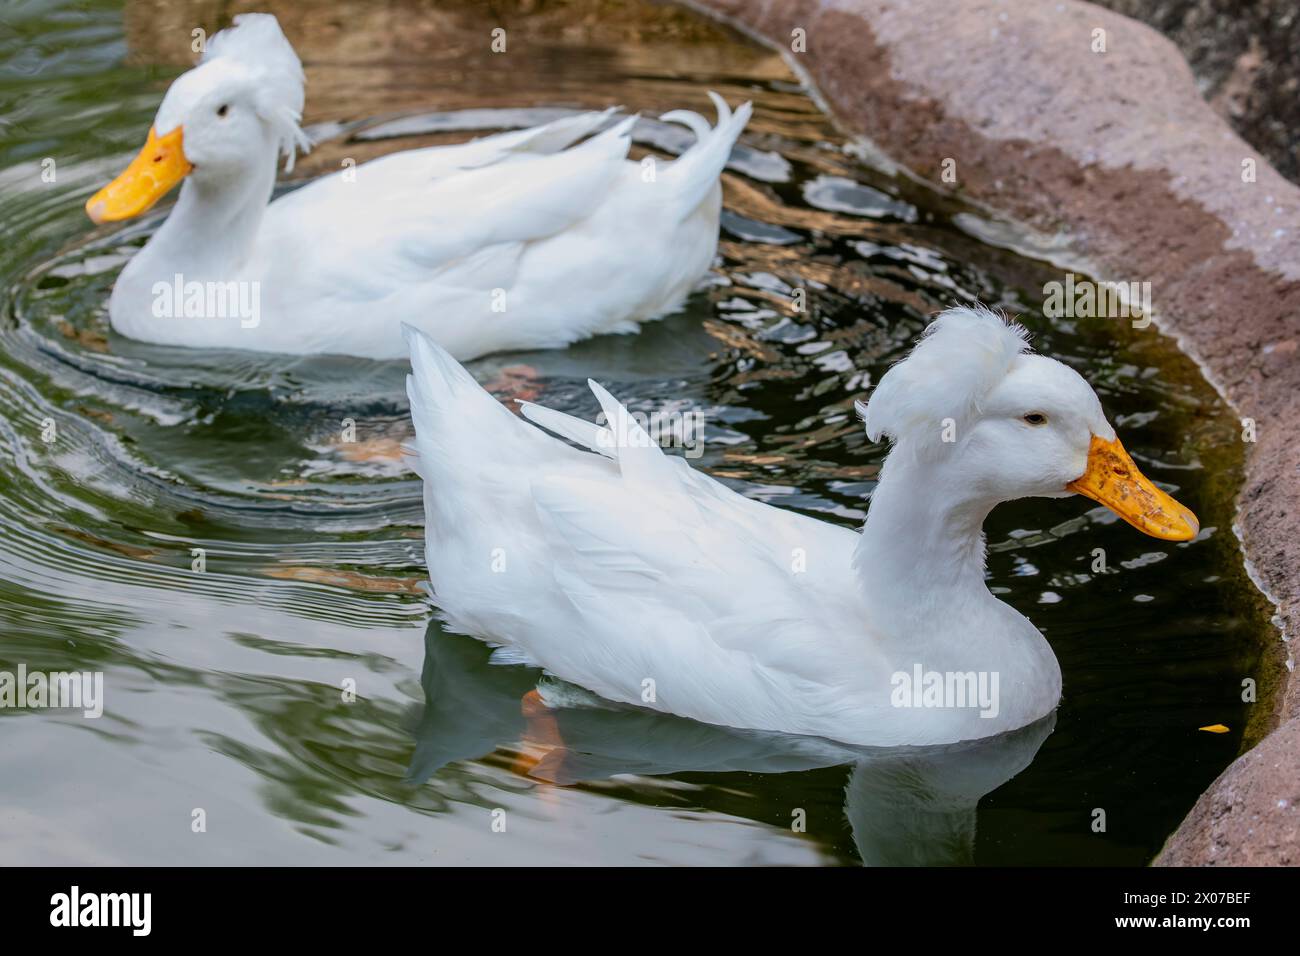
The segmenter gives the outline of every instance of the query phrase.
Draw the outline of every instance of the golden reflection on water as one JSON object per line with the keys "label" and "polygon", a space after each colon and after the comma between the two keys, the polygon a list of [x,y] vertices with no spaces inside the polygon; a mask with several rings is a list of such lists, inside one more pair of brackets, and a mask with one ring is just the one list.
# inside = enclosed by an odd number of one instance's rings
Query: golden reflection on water
{"label": "golden reflection on water", "polygon": [[[160,836],[154,823],[191,799],[193,781],[217,780],[233,794],[244,861],[852,862],[849,829],[907,834],[909,780],[946,794],[940,767],[906,761],[853,771],[740,762],[749,744],[688,723],[568,712],[557,720],[520,707],[538,673],[487,664],[487,647],[425,627],[420,489],[398,459],[409,430],[400,364],[150,348],[109,333],[103,307],[113,276],[165,212],[120,230],[90,231],[74,192],[2,196],[26,232],[4,266],[0,409],[0,443],[22,462],[1,494],[0,609],[17,622],[0,655],[60,668],[95,663],[109,672],[116,703],[106,722],[123,746],[102,746],[78,725],[19,717],[25,751],[0,768],[58,781],[69,765],[112,783],[94,826],[135,840],[128,849],[77,827],[86,814],[36,793],[10,819],[37,808],[107,858],[174,862],[220,851]],[[101,75],[68,79],[97,136],[80,138],[88,166],[130,146],[173,75],[192,63],[191,29],[219,30],[239,11],[275,12],[306,63],[308,123],[321,141],[291,176],[298,182],[391,151],[479,135],[520,107],[623,107],[651,118],[669,109],[709,110],[706,87],[757,109],[724,182],[726,213],[718,270],[682,315],[556,353],[492,357],[474,371],[500,399],[531,398],[589,418],[595,409],[582,383],[591,374],[639,409],[685,402],[711,416],[702,467],[756,497],[853,525],[879,461],[851,407],[938,307],[972,295],[1031,312],[1046,267],[984,244],[953,227],[947,199],[865,169],[776,55],[673,5],[605,2],[464,3],[129,0],[124,11],[131,62],[159,72],[101,62]],[[992,815],[980,814],[984,852],[1014,863],[1071,850],[1058,821],[1077,811],[1081,784],[1141,803],[1146,815],[1113,849],[1117,862],[1144,862],[1165,818],[1177,818],[1199,791],[1188,762],[1207,780],[1226,764],[1178,736],[1217,678],[1244,671],[1223,631],[1244,627],[1208,573],[1240,563],[1230,534],[1213,539],[1221,555],[1186,550],[1152,571],[1142,563],[1100,583],[1075,571],[1099,537],[1117,556],[1148,547],[1076,513],[1068,524],[1057,506],[1005,508],[993,520],[991,573],[1023,607],[1051,586],[1064,600],[1032,611],[1053,638],[1075,689],[1060,733]],[[1228,416],[1188,365],[1181,372],[1156,338],[1118,346],[1112,333],[1038,325],[1044,344],[1088,368],[1110,410],[1139,417],[1149,449],[1212,448]],[[543,817],[567,822],[509,843],[478,837],[479,816],[498,804],[524,822],[544,798]],[[503,108],[472,130],[387,136],[381,124],[491,107]],[[1123,605],[1113,597],[1145,589],[1164,602],[1183,589],[1201,594],[1199,606]],[[1124,637],[1139,617],[1151,668],[1132,668]],[[63,442],[51,450],[30,437],[42,417],[58,415]],[[31,853],[30,834],[0,819],[0,844]],[[1193,489],[1232,468],[1166,470]],[[1185,659],[1203,671],[1150,691],[1150,669],[1175,675]],[[975,817],[973,789],[954,828],[969,851]],[[592,783],[538,794],[535,776],[567,781],[586,771]],[[790,834],[790,806],[812,810],[809,834]],[[364,693],[354,705],[339,700],[339,680],[356,677]],[[490,53],[491,29],[506,28],[509,57]],[[208,573],[191,571],[191,546],[209,550]],[[338,439],[342,416],[356,415],[357,442]],[[793,287],[809,290],[810,311],[795,307]],[[124,106],[103,96],[98,83],[122,91]],[[998,766],[984,751],[970,761],[984,770]],[[873,195],[903,215],[873,212]],[[707,761],[679,762],[708,743]],[[633,155],[660,151],[645,135]]]}

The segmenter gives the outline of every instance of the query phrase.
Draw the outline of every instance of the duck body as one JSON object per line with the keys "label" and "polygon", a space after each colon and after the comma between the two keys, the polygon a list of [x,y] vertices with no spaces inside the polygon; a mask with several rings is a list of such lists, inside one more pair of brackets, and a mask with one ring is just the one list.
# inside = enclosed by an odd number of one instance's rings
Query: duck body
{"label": "duck body", "polygon": [[[416,338],[412,397],[421,469],[426,478],[427,560],[435,598],[453,628],[504,644],[503,659],[530,662],[615,702],[644,706],[714,724],[829,738],[857,745],[927,744],[973,739],[1021,726],[1052,711],[1060,695],[1060,672],[1048,643],[1028,621],[991,595],[983,583],[982,543],[966,539],[933,551],[959,516],[905,508],[863,534],[747,499],[649,443],[623,448],[599,437],[597,426],[528,405],[524,414],[597,452],[585,453],[545,435],[488,397],[450,357]],[[918,663],[925,672],[998,671],[1003,700],[997,714],[983,719],[969,711],[895,706],[896,674],[912,675]],[[900,468],[883,481],[877,495],[901,499],[928,485],[922,472]],[[607,418],[618,428],[635,428],[624,408],[598,390]],[[915,519],[927,527],[927,540],[892,526]],[[944,566],[944,575],[916,576],[917,562]],[[424,382],[452,383],[431,395]],[[496,553],[504,560],[505,572],[490,570]]]}
{"label": "duck body", "polygon": [[[262,116],[269,109],[250,99],[237,126],[243,87],[278,62],[290,113],[301,100],[300,66],[272,17],[254,15],[213,40],[215,55],[175,82],[160,109],[149,143],[173,138],[187,168],[178,203],[162,227],[124,268],[111,296],[108,315],[115,330],[128,337],[162,344],[306,354],[329,352],[381,359],[404,357],[403,321],[430,335],[461,361],[501,350],[561,347],[598,333],[627,332],[677,309],[711,265],[716,250],[721,202],[719,175],[751,112],[747,103],[733,114],[718,96],[718,125],[681,110],[668,115],[695,130],[698,142],[673,162],[642,164],[627,160],[633,117],[615,121],[611,111],[575,114],[538,127],[486,137],[469,143],[401,152],[322,177],[271,202],[277,154],[287,149],[284,130]],[[180,315],[173,290],[222,288],[243,297],[243,309],[198,307]],[[115,218],[113,183],[87,204],[93,218]]]}
{"label": "duck body", "polygon": [[[916,428],[906,374],[882,380],[873,428],[904,434],[886,464],[861,533],[747,499],[654,445],[614,398],[592,382],[608,424],[604,427],[531,404],[523,405],[524,422],[488,396],[450,355],[412,329],[412,373],[408,388],[417,435],[418,468],[425,480],[426,558],[435,602],[452,628],[498,645],[501,662],[531,663],[605,698],[725,726],[812,736],[865,746],[924,745],[979,739],[1025,725],[1053,711],[1061,693],[1061,674],[1051,647],[1029,620],[993,596],[984,583],[983,520],[998,501],[1029,494],[1060,496],[1092,467],[1088,436],[1109,430],[1095,395],[1075,372],[1047,358],[1020,355],[1024,339],[996,318],[960,309],[914,352],[907,374],[957,367],[958,373],[924,414],[957,408],[953,388],[983,387],[1005,376],[1008,408],[1020,409],[1026,389],[1046,391],[1081,411],[1061,411],[1052,437],[1018,419],[977,428],[951,449],[928,446]],[[929,705],[906,682],[917,674],[997,676],[992,706]],[[997,452],[1027,441],[1039,450],[1004,464]],[[964,381],[961,364],[978,366]]]}

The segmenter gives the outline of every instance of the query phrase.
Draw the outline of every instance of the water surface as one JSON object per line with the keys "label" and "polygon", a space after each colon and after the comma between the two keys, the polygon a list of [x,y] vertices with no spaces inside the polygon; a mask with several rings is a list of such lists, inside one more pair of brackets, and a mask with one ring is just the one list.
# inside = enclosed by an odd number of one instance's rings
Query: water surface
{"label": "water surface", "polygon": [[[1083,499],[1021,502],[998,509],[988,523],[990,584],[1045,631],[1064,668],[1064,701],[1054,718],[1003,739],[936,751],[850,754],[807,741],[741,733],[633,711],[536,711],[529,692],[567,693],[529,668],[489,666],[483,645],[440,630],[422,593],[420,485],[397,455],[409,433],[403,363],[171,349],[127,341],[108,328],[105,303],[117,272],[166,216],[166,206],[129,225],[92,230],[81,204],[139,148],[165,86],[188,63],[190,29],[223,25],[227,4],[44,0],[7,5],[0,20],[0,670],[103,670],[108,701],[98,721],[63,712],[0,711],[0,863],[356,863],[1143,864],[1239,748],[1249,713],[1239,696],[1265,626],[1229,529],[1240,447],[1233,416],[1166,339],[1107,320],[1049,323],[1041,314],[1042,286],[1060,271],[985,242],[976,211],[864,164],[774,55],[673,7],[572,4],[500,13],[512,39],[504,57],[486,49],[494,22],[475,5],[258,4],[279,14],[308,65],[308,122],[318,145],[283,189],[352,160],[542,120],[562,110],[620,104],[649,118],[674,107],[706,110],[705,88],[757,107],[725,178],[727,209],[717,270],[684,311],[632,337],[603,337],[562,352],[493,356],[471,368],[501,399],[530,398],[590,418],[599,410],[584,381],[596,377],[636,411],[700,410],[707,426],[700,466],[752,497],[856,527],[886,449],[868,442],[851,408],[940,308],[975,298],[1021,316],[1038,347],[1084,373],[1143,469],[1199,512],[1205,529],[1195,542],[1173,546],[1143,536]],[[690,142],[684,131],[648,119],[637,127],[637,152],[666,156]],[[1106,552],[1108,572],[1092,572],[1095,548]],[[207,832],[191,831],[195,809],[205,811]]]}

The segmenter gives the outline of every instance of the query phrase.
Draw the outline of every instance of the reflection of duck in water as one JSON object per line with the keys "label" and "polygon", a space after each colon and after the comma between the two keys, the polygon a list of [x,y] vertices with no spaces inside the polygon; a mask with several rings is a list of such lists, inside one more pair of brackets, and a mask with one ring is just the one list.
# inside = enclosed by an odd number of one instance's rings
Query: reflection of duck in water
{"label": "reflection of duck in water", "polygon": [[1053,727],[1054,715],[1011,733],[963,744],[923,748],[853,748],[822,739],[724,728],[643,709],[608,704],[575,687],[544,678],[534,668],[489,664],[490,649],[474,640],[446,633],[435,623],[428,628],[422,681],[427,702],[416,732],[416,747],[409,773],[410,780],[421,783],[451,762],[480,758],[503,747],[516,753],[512,769],[561,786],[603,780],[622,774],[654,776],[693,772],[782,774],[851,764],[844,807],[860,858],[869,865],[949,865],[973,863],[977,801],[1026,768]]}
{"label": "reflection of duck in water", "polygon": [[859,746],[934,745],[1001,734],[1047,716],[1060,699],[1060,670],[1050,645],[1027,618],[991,594],[985,580],[984,520],[999,503],[1025,497],[1090,496],[1157,539],[1187,541],[1199,532],[1195,517],[1139,472],[1107,421],[1096,393],[1074,369],[1028,350],[1023,330],[987,310],[964,307],[943,312],[909,356],[885,373],[864,411],[868,437],[893,439],[862,533],[747,498],[662,451],[614,396],[592,383],[605,415],[604,426],[529,403],[522,408],[533,427],[495,402],[447,352],[413,329],[410,395],[425,493],[426,559],[435,600],[455,629],[500,646],[509,661],[533,663],[604,698],[723,726],[832,739]]}

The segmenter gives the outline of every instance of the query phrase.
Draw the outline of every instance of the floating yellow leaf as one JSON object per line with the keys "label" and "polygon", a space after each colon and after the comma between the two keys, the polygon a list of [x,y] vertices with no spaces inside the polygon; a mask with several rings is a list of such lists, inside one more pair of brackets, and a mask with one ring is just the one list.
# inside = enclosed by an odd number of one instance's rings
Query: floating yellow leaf
{"label": "floating yellow leaf", "polygon": [[1218,734],[1229,733],[1230,728],[1222,724],[1214,724],[1197,728],[1201,731]]}

